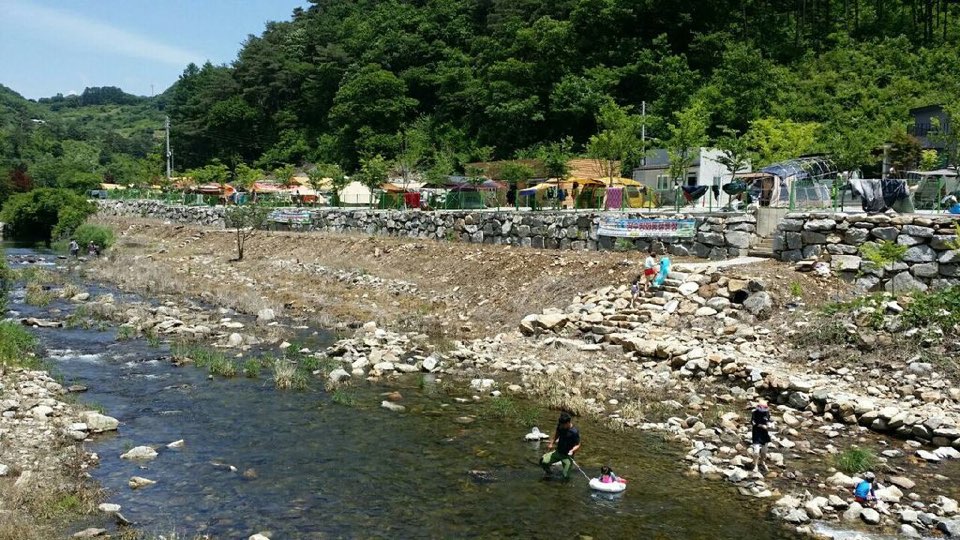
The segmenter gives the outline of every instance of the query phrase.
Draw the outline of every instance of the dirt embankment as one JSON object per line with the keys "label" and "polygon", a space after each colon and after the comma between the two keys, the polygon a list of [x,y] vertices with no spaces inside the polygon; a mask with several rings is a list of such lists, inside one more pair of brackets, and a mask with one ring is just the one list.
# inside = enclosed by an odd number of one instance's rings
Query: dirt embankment
{"label": "dirt embankment", "polygon": [[[639,272],[643,253],[540,250],[490,245],[479,246],[423,240],[338,234],[264,232],[250,241],[243,261],[233,262],[236,252],[233,235],[227,231],[134,219],[100,218],[119,233],[117,245],[108,258],[96,266],[95,275],[133,290],[150,293],[186,294],[252,314],[267,307],[323,324],[360,323],[372,320],[394,329],[426,332],[434,337],[461,338],[484,336],[515,329],[522,317],[546,308],[566,306],[576,295],[608,285],[628,284]],[[767,278],[769,288],[786,296],[791,286],[812,303],[827,298],[822,284],[801,273],[783,280],[784,266],[773,262],[751,266],[751,273]]]}

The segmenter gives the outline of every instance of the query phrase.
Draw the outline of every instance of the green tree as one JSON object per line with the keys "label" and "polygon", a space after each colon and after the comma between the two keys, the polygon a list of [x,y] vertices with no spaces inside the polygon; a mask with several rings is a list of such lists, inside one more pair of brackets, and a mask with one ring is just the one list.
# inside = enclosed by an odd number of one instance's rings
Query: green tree
{"label": "green tree", "polygon": [[190,170],[186,172],[187,176],[193,179],[196,183],[201,185],[208,184],[216,184],[221,185],[226,184],[230,177],[230,172],[227,166],[217,160],[200,168]]}
{"label": "green tree", "polygon": [[268,221],[269,212],[267,208],[254,204],[231,206],[226,207],[224,218],[226,227],[233,230],[237,252],[236,262],[243,261],[248,241],[257,235],[259,231],[265,227]]}
{"label": "green tree", "polygon": [[363,158],[362,157],[360,169],[357,175],[357,179],[373,193],[377,190],[381,189],[383,184],[388,180],[389,164],[385,158],[379,154]]}
{"label": "green tree", "polygon": [[644,153],[645,149],[640,137],[642,124],[642,119],[638,116],[629,113],[629,108],[622,108],[611,101],[602,106],[597,117],[597,123],[601,130],[598,134],[591,136],[587,145],[587,154],[596,161],[604,177],[609,178],[611,182],[613,177],[619,177],[621,173],[620,165],[635,153]]}
{"label": "green tree", "polygon": [[529,166],[518,162],[513,161],[504,164],[500,172],[500,178],[509,185],[516,186],[529,180],[534,176],[534,170]]}
{"label": "green tree", "polygon": [[773,163],[793,158],[810,153],[814,150],[816,137],[819,127],[816,123],[801,123],[785,120],[770,118],[761,118],[751,122],[750,127],[744,136],[750,149],[751,159],[755,167],[764,167]]}
{"label": "green tree", "polygon": [[558,141],[555,141],[541,147],[537,155],[543,163],[547,176],[551,178],[558,178],[564,181],[569,175],[570,169],[569,164],[570,160],[573,156],[573,139],[570,137],[566,137]]}
{"label": "green tree", "polygon": [[284,164],[273,171],[274,176],[278,184],[285,187],[293,185],[296,168],[288,164]]}
{"label": "green tree", "polygon": [[38,188],[27,193],[15,194],[8,199],[0,212],[0,221],[5,222],[5,234],[17,239],[51,241],[55,228],[60,236],[68,235],[88,216],[95,212],[95,206],[83,197],[70,190],[49,188]]}
{"label": "green tree", "polygon": [[326,186],[326,182],[329,181],[333,195],[332,202],[339,207],[340,201],[340,194],[345,187],[349,184],[349,180],[343,172],[339,165],[333,164],[319,164],[308,172],[308,177],[313,188],[319,192]]}
{"label": "green tree", "polygon": [[256,182],[264,178],[265,174],[263,170],[249,166],[244,163],[239,163],[236,167],[234,173],[234,179],[233,183],[237,188],[241,188],[245,190],[250,190]]}
{"label": "green tree", "polygon": [[927,149],[921,151],[921,157],[919,165],[919,170],[924,171],[936,170],[939,165],[940,161],[937,151],[933,149]]}
{"label": "green tree", "polygon": [[675,183],[681,183],[693,163],[701,148],[708,142],[707,129],[709,125],[710,114],[703,102],[698,100],[687,107],[676,113],[674,122],[667,124],[667,131],[670,135],[664,142],[669,157],[668,174]]}
{"label": "green tree", "polygon": [[336,94],[329,115],[329,122],[336,134],[343,164],[350,165],[357,163],[357,155],[395,154],[399,147],[397,133],[418,104],[417,100],[408,96],[405,82],[393,73],[375,64],[369,64],[348,75]]}
{"label": "green tree", "polygon": [[747,146],[747,142],[740,132],[729,127],[723,126],[721,130],[723,134],[715,140],[715,146],[723,154],[715,160],[725,167],[731,176],[732,181],[739,172],[746,168],[750,164]]}

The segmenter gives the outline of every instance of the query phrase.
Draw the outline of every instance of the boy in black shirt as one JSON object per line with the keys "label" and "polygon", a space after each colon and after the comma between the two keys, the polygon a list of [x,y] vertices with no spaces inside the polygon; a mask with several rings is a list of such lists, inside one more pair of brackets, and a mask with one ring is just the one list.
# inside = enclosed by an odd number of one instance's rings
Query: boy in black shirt
{"label": "boy in black shirt", "polygon": [[562,463],[563,478],[568,479],[575,452],[580,449],[580,437],[579,432],[572,424],[572,420],[569,414],[563,412],[559,419],[557,428],[553,437],[548,444],[548,450],[553,449],[556,445],[556,449],[543,455],[540,466],[544,469],[545,475],[549,477],[551,465],[558,462]]}

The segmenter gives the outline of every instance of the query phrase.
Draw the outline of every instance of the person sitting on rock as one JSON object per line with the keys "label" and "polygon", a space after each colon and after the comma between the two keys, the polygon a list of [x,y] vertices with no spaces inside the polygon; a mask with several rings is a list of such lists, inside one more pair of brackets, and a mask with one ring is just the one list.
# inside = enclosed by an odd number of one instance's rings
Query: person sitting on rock
{"label": "person sitting on rock", "polygon": [[568,480],[574,454],[578,451],[581,445],[579,431],[573,426],[571,416],[565,412],[560,415],[556,430],[548,445],[548,450],[553,450],[542,455],[541,466],[545,473],[545,477],[549,477],[551,465],[558,462],[562,465],[564,480]]}
{"label": "person sitting on rock", "polygon": [[856,486],[854,490],[854,497],[857,502],[867,506],[875,506],[877,499],[875,494],[876,484],[876,479],[874,473],[867,473],[861,481]]}
{"label": "person sitting on rock", "polygon": [[769,430],[773,427],[773,423],[767,401],[761,398],[752,413],[751,418],[752,431],[751,438],[753,449],[755,453],[754,469],[763,472],[767,470],[766,460],[767,454],[767,447],[771,441]]}

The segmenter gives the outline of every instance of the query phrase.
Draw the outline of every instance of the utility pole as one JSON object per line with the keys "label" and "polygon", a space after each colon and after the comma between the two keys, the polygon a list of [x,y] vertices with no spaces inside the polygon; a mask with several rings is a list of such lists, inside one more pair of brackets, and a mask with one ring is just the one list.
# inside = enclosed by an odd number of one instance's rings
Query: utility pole
{"label": "utility pole", "polygon": [[166,150],[166,176],[168,184],[171,180],[172,156],[170,148],[170,120],[168,116],[165,119],[165,128]]}
{"label": "utility pole", "polygon": [[644,166],[646,165],[646,103],[644,99],[642,102],[641,117],[642,115],[642,148],[641,165]]}

